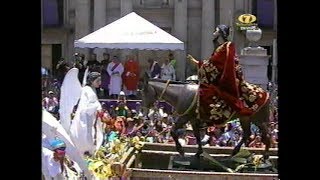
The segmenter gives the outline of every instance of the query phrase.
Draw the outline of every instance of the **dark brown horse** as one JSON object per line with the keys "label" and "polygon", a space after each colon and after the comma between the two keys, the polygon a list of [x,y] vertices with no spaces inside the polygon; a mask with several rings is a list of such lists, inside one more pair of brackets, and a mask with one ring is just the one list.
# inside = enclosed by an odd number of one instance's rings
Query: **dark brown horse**
{"label": "dark brown horse", "polygon": [[[200,114],[201,119],[197,119],[196,109],[196,105],[198,88],[198,84],[178,82],[171,82],[167,84],[167,81],[150,79],[146,73],[143,81],[142,98],[142,105],[149,108],[155,101],[159,100],[160,95],[163,100],[170,104],[175,108],[176,114],[178,118],[175,123],[171,130],[171,134],[176,144],[176,148],[180,155],[184,157],[184,152],[181,145],[178,140],[177,130],[182,128],[186,123],[190,121],[193,129],[194,134],[196,138],[198,146],[198,150],[195,156],[199,157],[203,152],[201,143],[200,130],[202,125],[205,124],[208,126],[215,125],[209,118],[210,117],[205,117]],[[243,136],[241,140],[234,149],[232,155],[238,153],[243,143],[248,146],[249,137],[251,133],[250,126],[251,122],[258,126],[260,130],[261,134],[262,141],[265,145],[264,159],[268,159],[268,152],[270,145],[270,136],[268,132],[269,116],[269,99],[268,102],[257,112],[252,116],[240,116],[236,115],[231,119],[239,118],[243,132]],[[201,106],[199,111],[201,112]]]}

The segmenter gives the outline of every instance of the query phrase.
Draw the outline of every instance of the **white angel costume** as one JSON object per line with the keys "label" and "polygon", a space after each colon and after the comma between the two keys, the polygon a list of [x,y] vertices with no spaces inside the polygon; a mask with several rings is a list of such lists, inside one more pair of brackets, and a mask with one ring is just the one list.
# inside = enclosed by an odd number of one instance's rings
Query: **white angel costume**
{"label": "white angel costume", "polygon": [[[91,87],[87,85],[82,88],[80,98],[76,112],[71,124],[70,131],[72,140],[75,144],[82,156],[86,152],[93,154],[102,145],[103,139],[102,123],[100,119],[97,119],[97,111],[101,110],[102,108],[95,91],[96,90]],[[87,76],[90,76],[91,72],[90,74]]]}
{"label": "white angel costume", "polygon": [[60,109],[59,107],[60,122],[69,135],[69,133],[71,122],[71,115],[73,111],[74,106],[77,104],[81,94],[81,89],[82,87],[78,79],[78,75],[79,71],[77,68],[73,68],[69,70],[64,78],[60,91]]}

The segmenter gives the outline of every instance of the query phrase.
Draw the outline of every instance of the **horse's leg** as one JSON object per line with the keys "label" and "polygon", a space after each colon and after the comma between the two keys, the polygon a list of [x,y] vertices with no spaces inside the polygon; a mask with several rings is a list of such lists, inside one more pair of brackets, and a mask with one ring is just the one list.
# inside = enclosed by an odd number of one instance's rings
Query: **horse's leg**
{"label": "horse's leg", "polygon": [[195,119],[193,120],[191,125],[192,125],[194,135],[195,135],[198,146],[198,150],[196,154],[195,155],[198,159],[203,152],[201,141],[200,132],[199,121],[201,120],[197,119]]}
{"label": "horse's leg", "polygon": [[178,151],[181,156],[184,156],[184,152],[181,145],[178,140],[179,136],[178,130],[183,128],[183,126],[189,121],[185,118],[183,118],[179,117],[176,122],[172,127],[170,132],[172,137],[173,137],[174,141],[175,141],[177,153]]}
{"label": "horse's leg", "polygon": [[238,119],[240,119],[240,123],[243,130],[242,138],[238,144],[237,144],[232,153],[232,157],[233,156],[239,152],[241,147],[244,142],[247,147],[248,145],[248,140],[250,136],[251,132],[250,127],[251,123],[250,122],[250,118],[247,116],[243,116]]}
{"label": "horse's leg", "polygon": [[268,124],[265,122],[264,122],[260,125],[257,126],[260,128],[261,132],[261,140],[265,145],[265,150],[263,156],[265,160],[269,158],[269,150],[271,143],[271,139],[268,128]]}
{"label": "horse's leg", "polygon": [[255,115],[255,119],[254,123],[258,126],[261,132],[261,139],[262,141],[265,145],[265,151],[263,155],[265,160],[269,158],[268,152],[271,145],[271,138],[269,132],[269,100]]}

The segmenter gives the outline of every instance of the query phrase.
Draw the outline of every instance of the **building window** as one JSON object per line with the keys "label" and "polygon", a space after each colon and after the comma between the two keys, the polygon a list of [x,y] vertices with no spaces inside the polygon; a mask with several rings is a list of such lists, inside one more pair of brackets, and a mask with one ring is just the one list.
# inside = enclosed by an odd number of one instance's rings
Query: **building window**
{"label": "building window", "polygon": [[274,24],[274,9],[275,3],[274,5],[274,0],[255,0],[251,2],[253,3],[252,10],[252,14],[256,16],[257,18],[257,22],[259,27],[268,28],[273,28]]}
{"label": "building window", "polygon": [[57,75],[56,68],[57,65],[60,59],[63,58],[62,53],[62,44],[52,44],[51,51],[51,56],[52,60],[51,58],[52,66],[53,68],[52,69],[54,73],[54,75]]}
{"label": "building window", "polygon": [[63,0],[43,0],[43,23],[44,27],[61,27],[63,24]]}

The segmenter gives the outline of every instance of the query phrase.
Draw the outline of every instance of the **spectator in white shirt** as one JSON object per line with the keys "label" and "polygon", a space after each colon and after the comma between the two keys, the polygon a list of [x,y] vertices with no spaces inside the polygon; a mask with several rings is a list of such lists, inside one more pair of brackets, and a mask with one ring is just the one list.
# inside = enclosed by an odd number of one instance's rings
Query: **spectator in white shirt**
{"label": "spectator in white shirt", "polygon": [[175,81],[176,79],[175,70],[173,66],[171,66],[173,65],[169,63],[169,59],[166,59],[164,63],[161,68],[161,79],[164,80],[173,80]]}

